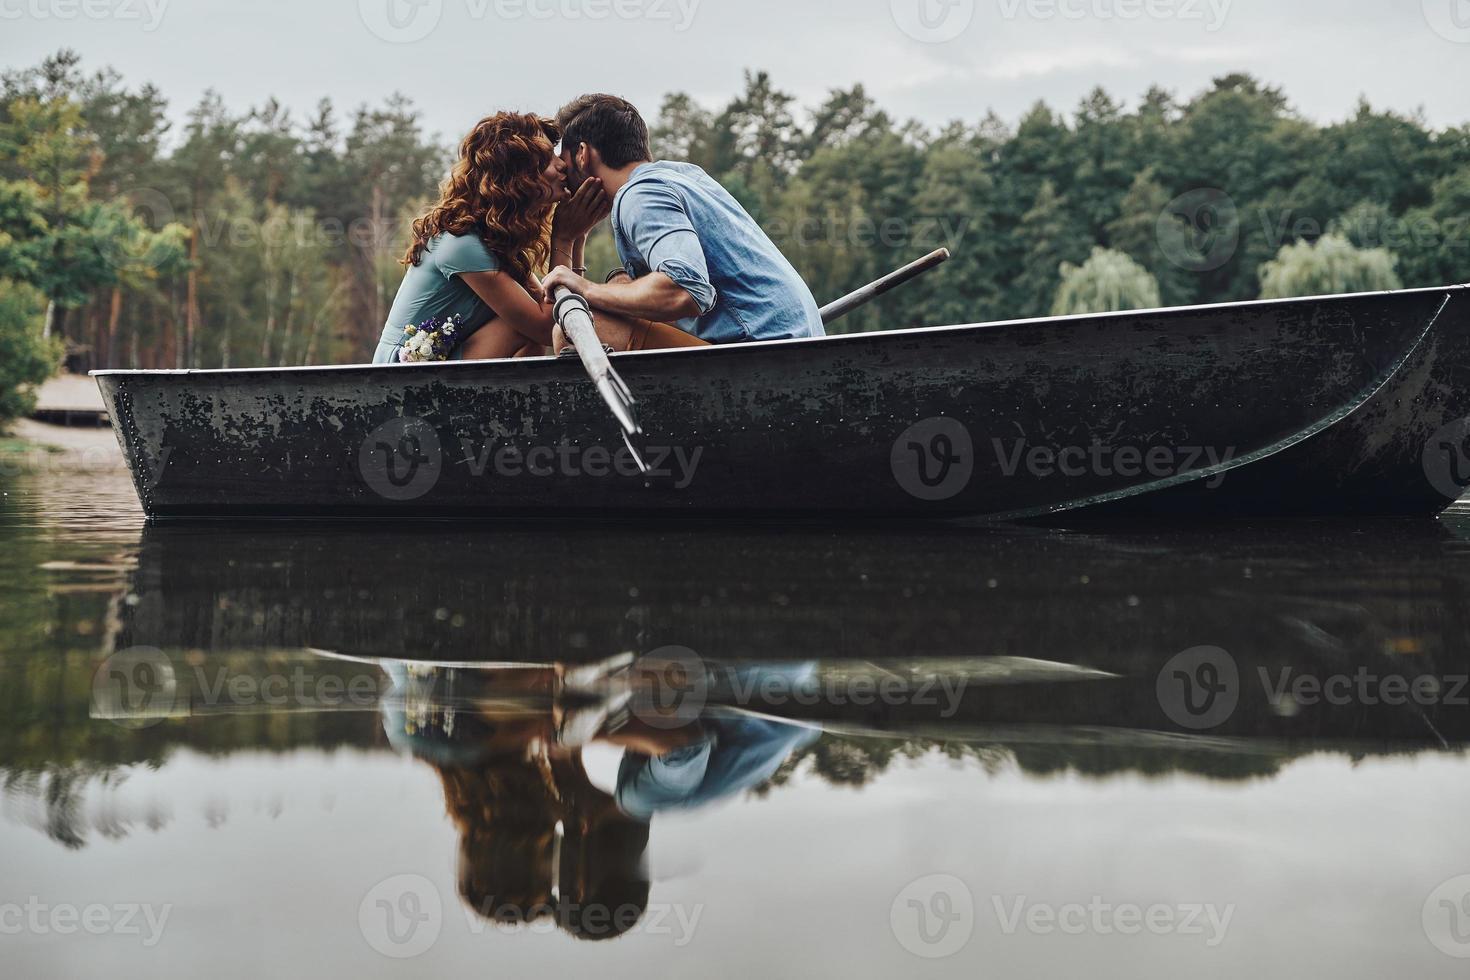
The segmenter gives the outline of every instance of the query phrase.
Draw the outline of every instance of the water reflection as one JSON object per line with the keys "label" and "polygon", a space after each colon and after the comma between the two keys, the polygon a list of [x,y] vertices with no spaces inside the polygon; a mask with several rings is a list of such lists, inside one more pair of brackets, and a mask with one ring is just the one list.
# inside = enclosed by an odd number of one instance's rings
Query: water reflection
{"label": "water reflection", "polygon": [[[338,833],[346,820],[371,832],[396,819],[400,841],[452,831],[452,852],[420,848],[414,864],[426,873],[442,865],[459,902],[478,922],[552,926],[566,937],[614,939],[646,926],[659,896],[678,892],[678,873],[660,872],[659,844],[736,833],[722,848],[761,871],[790,840],[820,852],[835,815],[806,824],[784,801],[840,787],[843,825],[852,831],[829,859],[856,873],[897,834],[929,854],[927,838],[949,858],[889,860],[907,878],[963,866],[967,850],[950,818],[991,823],[1018,812],[1014,802],[983,788],[1036,786],[1040,807],[1062,806],[1075,785],[1094,786],[1103,822],[1127,811],[1134,822],[1168,824],[1173,814],[1127,808],[1194,783],[1236,790],[1256,835],[1242,846],[1270,851],[1278,814],[1318,807],[1352,837],[1354,849],[1388,818],[1389,801],[1355,796],[1355,785],[1382,785],[1390,766],[1411,839],[1454,843],[1464,838],[1437,802],[1449,790],[1411,774],[1433,764],[1459,764],[1470,741],[1470,550],[1454,523],[1193,528],[539,528],[531,529],[142,526],[115,514],[99,535],[36,518],[24,505],[0,534],[0,764],[8,826],[94,856],[152,837],[191,842],[197,822],[223,835],[243,811],[294,820],[306,846]],[[396,786],[373,767],[406,764],[420,780],[399,799],[333,810],[267,788],[255,800],[235,798],[230,784],[255,765],[308,780],[357,773],[363,785]],[[1087,867],[1124,839],[1126,821],[1076,833],[1072,857]],[[888,894],[834,877],[827,903],[873,901],[887,914]],[[925,805],[896,822],[892,788],[922,776]],[[764,826],[749,807],[766,807],[786,821],[775,835],[742,840],[732,827]],[[1334,767],[1334,782],[1280,798],[1304,773]],[[1346,863],[1313,863],[1313,874],[1351,876]],[[171,773],[204,785],[189,804]],[[716,894],[718,882],[689,870],[699,894]]]}

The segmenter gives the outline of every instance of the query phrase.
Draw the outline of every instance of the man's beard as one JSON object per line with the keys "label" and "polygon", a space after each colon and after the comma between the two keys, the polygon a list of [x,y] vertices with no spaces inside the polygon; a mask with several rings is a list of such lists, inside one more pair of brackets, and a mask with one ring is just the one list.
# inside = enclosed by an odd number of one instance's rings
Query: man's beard
{"label": "man's beard", "polygon": [[590,175],[582,170],[573,156],[568,162],[566,177],[567,187],[570,193],[575,194]]}

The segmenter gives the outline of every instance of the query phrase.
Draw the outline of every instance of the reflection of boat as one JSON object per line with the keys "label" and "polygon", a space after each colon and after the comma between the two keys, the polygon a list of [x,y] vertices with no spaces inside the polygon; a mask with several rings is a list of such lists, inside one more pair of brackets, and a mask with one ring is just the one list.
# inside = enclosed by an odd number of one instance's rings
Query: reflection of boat
{"label": "reflection of boat", "polygon": [[[700,530],[590,529],[435,534],[389,527],[361,537],[297,527],[234,529],[150,527],[145,534],[118,645],[211,651],[316,648],[368,658],[540,664],[588,662],[620,652],[679,648],[712,663],[819,659],[830,670],[905,670],[968,678],[962,709],[942,721],[952,729],[1136,731],[1275,739],[1384,739],[1431,745],[1470,740],[1470,712],[1445,697],[1428,704],[1302,703],[1267,696],[1280,676],[1374,675],[1448,679],[1469,674],[1470,556],[1440,525],[1409,523],[1356,529],[1328,526],[1197,529],[1106,534],[959,528],[844,534],[800,528],[740,534]],[[1252,693],[1223,721],[1202,731],[1171,716],[1159,696],[1160,677],[1179,654],[1202,646],[1223,649]],[[919,705],[804,707],[806,720],[886,730],[940,729]],[[1082,683],[1024,666],[1038,663],[1105,672],[1118,678]]]}
{"label": "reflection of boat", "polygon": [[154,516],[295,516],[423,518],[662,514],[878,515],[1016,517],[1086,509],[1129,498],[1189,513],[1435,513],[1463,486],[1463,431],[1451,428],[1470,412],[1470,292],[1460,287],[843,336],[811,340],[617,355],[617,368],[637,395],[654,477],[638,477],[597,392],[575,364],[537,359],[440,365],[179,372],[100,372],[98,378],[146,511]]}

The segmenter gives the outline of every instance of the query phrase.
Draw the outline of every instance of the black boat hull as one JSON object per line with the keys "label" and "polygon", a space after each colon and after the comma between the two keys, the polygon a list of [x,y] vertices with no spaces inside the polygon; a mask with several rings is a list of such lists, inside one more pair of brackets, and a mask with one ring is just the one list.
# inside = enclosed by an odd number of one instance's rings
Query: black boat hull
{"label": "black boat hull", "polygon": [[1434,514],[1444,509],[1470,479],[1465,437],[1470,407],[1470,289],[1448,288],[956,327],[616,356],[615,364],[636,395],[651,476],[639,476],[608,412],[576,362],[541,359],[471,363],[191,372],[100,372],[99,381],[145,509],[153,517],[322,517],[424,519],[750,514],[829,518],[866,516],[1010,519],[1142,509],[1192,514]]}

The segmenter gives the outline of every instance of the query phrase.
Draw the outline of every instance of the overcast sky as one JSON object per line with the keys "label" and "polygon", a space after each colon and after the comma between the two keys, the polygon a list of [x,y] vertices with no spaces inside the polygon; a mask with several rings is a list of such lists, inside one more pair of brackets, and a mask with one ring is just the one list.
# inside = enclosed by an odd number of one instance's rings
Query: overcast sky
{"label": "overcast sky", "polygon": [[27,66],[65,45],[79,50],[90,68],[111,63],[132,83],[151,79],[167,94],[176,118],[210,86],[238,109],[272,96],[303,110],[325,95],[347,108],[403,90],[421,106],[428,130],[456,140],[479,116],[502,107],[548,111],[586,89],[625,94],[653,114],[663,93],[683,89],[713,106],[739,90],[743,68],[763,69],[809,104],[832,88],[860,82],[892,113],[936,124],[955,118],[977,121],[990,107],[1012,122],[1037,98],[1069,111],[1094,84],[1131,103],[1154,82],[1187,98],[1219,74],[1241,69],[1283,87],[1299,111],[1322,122],[1345,118],[1363,93],[1376,105],[1409,112],[1420,108],[1435,127],[1470,122],[1470,0],[0,0],[0,65]]}

